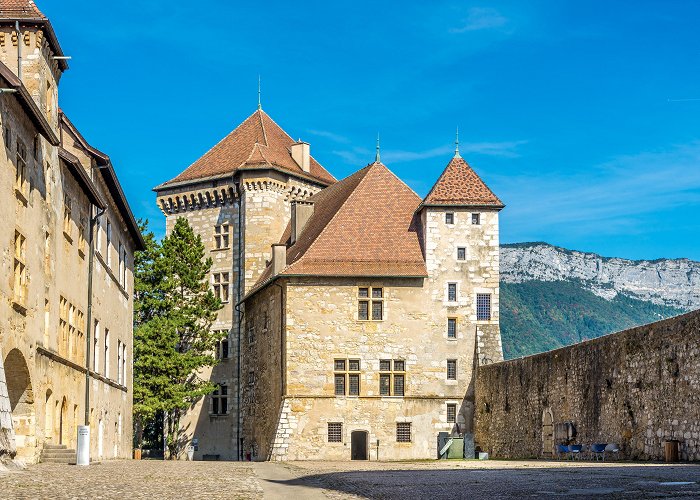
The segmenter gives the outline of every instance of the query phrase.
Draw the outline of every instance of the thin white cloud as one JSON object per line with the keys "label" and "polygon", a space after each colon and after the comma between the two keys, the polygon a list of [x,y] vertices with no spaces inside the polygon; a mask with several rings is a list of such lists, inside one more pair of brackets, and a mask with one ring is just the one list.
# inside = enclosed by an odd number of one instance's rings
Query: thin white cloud
{"label": "thin white cloud", "polygon": [[463,33],[467,32],[492,29],[501,27],[507,24],[508,19],[495,9],[488,7],[474,7],[469,9],[466,17],[462,22],[461,26],[450,29],[450,33]]}
{"label": "thin white cloud", "polygon": [[306,131],[313,135],[326,138],[331,140],[331,141],[343,144],[346,144],[350,142],[348,138],[344,136],[328,131],[322,130],[310,129]]}

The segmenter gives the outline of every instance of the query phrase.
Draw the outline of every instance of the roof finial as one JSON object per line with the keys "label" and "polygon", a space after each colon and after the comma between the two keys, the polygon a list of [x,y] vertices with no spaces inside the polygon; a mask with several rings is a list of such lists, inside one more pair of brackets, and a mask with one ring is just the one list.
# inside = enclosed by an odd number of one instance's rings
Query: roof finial
{"label": "roof finial", "polygon": [[380,161],[380,140],[379,133],[377,133],[376,151],[375,162],[375,163],[379,163]]}
{"label": "roof finial", "polygon": [[257,109],[260,110],[261,110],[261,78],[259,74],[258,77],[258,104]]}
{"label": "roof finial", "polygon": [[455,151],[454,158],[461,158],[461,156],[459,150],[459,131],[458,126],[456,130]]}

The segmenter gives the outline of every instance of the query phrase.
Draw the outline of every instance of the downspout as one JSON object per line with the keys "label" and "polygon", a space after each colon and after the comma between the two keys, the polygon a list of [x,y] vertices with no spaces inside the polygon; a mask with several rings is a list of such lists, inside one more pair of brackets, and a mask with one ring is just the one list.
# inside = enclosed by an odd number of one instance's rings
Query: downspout
{"label": "downspout", "polygon": [[242,243],[242,194],[240,186],[240,182],[235,183],[238,199],[237,250],[238,256],[237,279],[237,301],[235,307],[237,315],[237,346],[236,350],[237,364],[237,385],[236,389],[237,393],[236,397],[237,403],[236,420],[236,433],[238,456],[239,461],[243,459],[243,451],[241,445],[241,347],[241,329],[243,318],[243,314],[240,303],[242,298],[242,277],[244,270]]}
{"label": "downspout", "polygon": [[17,35],[17,42],[18,46],[17,53],[18,68],[17,73],[18,78],[21,80],[22,76],[22,70],[21,66],[22,60],[21,43],[22,43],[21,39],[21,35],[19,21],[15,21],[15,28]]}

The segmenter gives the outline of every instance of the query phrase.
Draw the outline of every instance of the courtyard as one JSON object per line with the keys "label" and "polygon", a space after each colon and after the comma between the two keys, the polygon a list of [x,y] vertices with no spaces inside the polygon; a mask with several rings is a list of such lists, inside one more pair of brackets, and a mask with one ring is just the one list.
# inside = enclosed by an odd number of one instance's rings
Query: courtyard
{"label": "courtyard", "polygon": [[56,464],[37,464],[24,470],[0,473],[0,498],[27,499],[50,498],[66,499],[159,498],[207,498],[274,499],[278,498],[329,499],[384,498],[389,499],[423,498],[438,499],[469,498],[496,498],[574,496],[578,498],[700,498],[700,464],[659,464],[516,461],[334,462],[257,463],[239,462],[169,462],[145,460],[141,461],[108,461],[86,467]]}

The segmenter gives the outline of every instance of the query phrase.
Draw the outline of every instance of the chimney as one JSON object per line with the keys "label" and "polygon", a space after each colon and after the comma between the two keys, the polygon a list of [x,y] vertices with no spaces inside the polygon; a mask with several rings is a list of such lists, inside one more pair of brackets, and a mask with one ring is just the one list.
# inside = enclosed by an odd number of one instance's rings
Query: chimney
{"label": "chimney", "polygon": [[291,145],[291,155],[294,160],[300,167],[304,172],[310,172],[310,144],[299,140],[295,143]]}
{"label": "chimney", "polygon": [[272,276],[276,276],[285,269],[286,265],[286,244],[272,244]]}
{"label": "chimney", "polygon": [[304,228],[314,212],[314,203],[309,201],[293,201],[291,204],[291,244],[294,244],[299,238]]}

